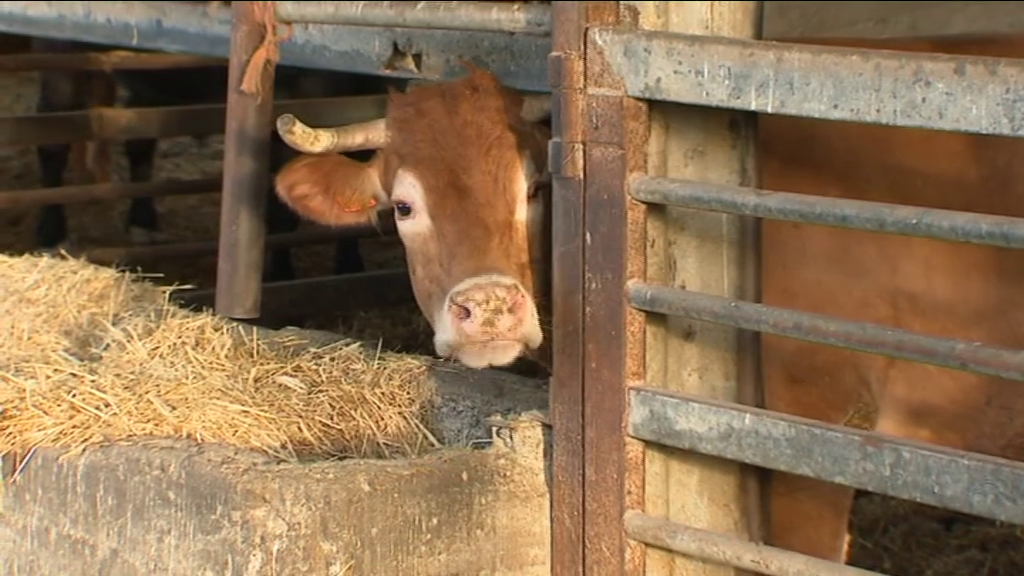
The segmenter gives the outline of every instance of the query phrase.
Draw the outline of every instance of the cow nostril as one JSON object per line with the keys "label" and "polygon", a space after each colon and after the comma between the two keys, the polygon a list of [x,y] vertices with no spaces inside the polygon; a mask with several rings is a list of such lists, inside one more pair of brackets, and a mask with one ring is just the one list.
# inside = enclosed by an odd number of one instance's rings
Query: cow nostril
{"label": "cow nostril", "polygon": [[452,310],[456,319],[461,322],[467,321],[471,318],[472,314],[470,308],[464,305],[460,304],[452,304]]}

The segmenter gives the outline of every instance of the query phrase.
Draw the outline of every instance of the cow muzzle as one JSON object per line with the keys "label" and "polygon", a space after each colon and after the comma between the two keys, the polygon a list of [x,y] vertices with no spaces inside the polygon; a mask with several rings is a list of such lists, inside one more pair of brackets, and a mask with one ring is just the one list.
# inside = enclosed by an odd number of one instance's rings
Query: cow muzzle
{"label": "cow muzzle", "polygon": [[463,280],[449,292],[439,313],[434,340],[435,350],[439,356],[453,358],[470,368],[485,368],[491,366],[508,366],[527,350],[537,349],[544,340],[534,301],[520,283],[514,279],[503,275],[484,275]]}

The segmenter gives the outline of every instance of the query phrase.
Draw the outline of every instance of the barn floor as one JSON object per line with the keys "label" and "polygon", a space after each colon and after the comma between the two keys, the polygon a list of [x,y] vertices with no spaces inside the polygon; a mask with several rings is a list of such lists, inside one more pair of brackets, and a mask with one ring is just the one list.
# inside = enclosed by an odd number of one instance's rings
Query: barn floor
{"label": "barn floor", "polygon": [[[897,576],[942,576],[1024,574],[1024,539],[1020,528],[999,528],[990,523],[865,493],[858,499],[853,520],[852,563]],[[398,310],[366,313],[353,317],[315,319],[305,327],[342,331],[352,336],[372,340],[383,339],[383,348],[431,354],[429,332],[414,306]],[[215,176],[220,170],[223,138],[218,136],[200,142],[187,137],[162,140],[158,153],[156,179],[188,179]],[[165,233],[175,241],[215,239],[217,235],[218,195],[166,197],[156,200]],[[73,240],[79,245],[91,247],[128,245],[122,222],[128,201],[112,203],[78,205],[68,213]],[[148,263],[145,272],[163,275],[153,281],[211,288],[215,277],[215,259],[212,255],[204,258],[170,259]],[[0,190],[38,188],[38,174],[34,150],[27,147],[0,149]],[[36,96],[36,75],[31,73],[0,74],[0,114],[31,114]],[[24,211],[7,211],[0,215],[0,251],[19,254],[30,247],[35,214]],[[379,269],[401,265],[403,256],[398,239],[372,239],[361,242],[368,268]],[[300,277],[330,274],[330,246],[297,247],[293,252]],[[126,164],[119,146],[115,146],[115,179],[126,180]]]}

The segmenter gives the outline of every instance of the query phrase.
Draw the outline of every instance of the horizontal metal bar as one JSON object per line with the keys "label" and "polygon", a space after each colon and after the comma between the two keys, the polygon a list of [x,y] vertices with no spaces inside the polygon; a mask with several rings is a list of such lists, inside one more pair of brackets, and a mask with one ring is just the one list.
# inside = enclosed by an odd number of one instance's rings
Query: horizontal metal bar
{"label": "horizontal metal bar", "polygon": [[25,53],[0,55],[0,72],[28,71],[75,70],[149,70],[196,67],[201,66],[226,66],[227,62],[223,59],[183,54],[174,54],[110,50],[112,51],[85,53]]}
{"label": "horizontal metal bar", "polygon": [[598,28],[589,30],[589,41],[623,82],[630,97],[757,112],[866,123],[1013,136],[1024,135],[1024,60],[988,57],[972,57],[769,42],[647,31],[643,32]]}
{"label": "horizontal metal bar", "polygon": [[[547,74],[547,56],[551,48],[550,38],[531,35],[515,35],[465,31],[399,29],[313,24],[294,26],[292,38],[280,44],[281,65],[293,66],[404,78],[441,80],[465,76],[464,60],[471,61],[492,71],[504,84],[520,90],[550,92]],[[0,32],[4,32],[117,46],[220,57],[228,57],[231,21],[229,8],[202,3],[126,1],[120,2],[100,2],[80,0],[40,1],[0,1]],[[417,70],[396,69],[393,63],[396,49],[410,56]]]}
{"label": "horizontal metal bar", "polygon": [[688,556],[769,576],[884,576],[879,573],[850,566],[846,566],[821,559],[762,544],[746,541],[727,535],[683,525],[665,519],[653,517],[636,510],[628,510],[624,515],[625,530],[628,537],[646,544]]}
{"label": "horizontal metal bar", "polygon": [[277,17],[282,21],[300,23],[343,24],[362,26],[372,26],[482,31],[549,35],[551,31],[551,5],[502,2],[469,2],[447,1],[421,2],[336,2],[280,1],[275,3]]}
{"label": "horizontal metal bar", "polygon": [[142,182],[119,182],[7,191],[0,191],[0,210],[34,208],[52,204],[62,204],[106,202],[130,198],[148,197],[152,198],[183,195],[193,195],[219,193],[222,185],[222,177],[212,178]]}
{"label": "horizontal metal bar", "polygon": [[742,405],[708,400],[654,389],[636,387],[630,389],[629,434],[638,439],[769,469],[814,478],[880,494],[1001,521],[1024,525],[1024,463],[904,440],[871,432],[838,426]]}
{"label": "horizontal metal bar", "polygon": [[[47,113],[0,117],[0,145],[34,145],[96,140],[123,140],[135,138],[160,138],[217,134],[224,132],[226,104],[222,103],[197,105],[136,108],[96,107],[84,111]],[[365,96],[281,100],[274,103],[274,117],[284,114],[296,114],[312,125],[338,125],[354,123],[383,117],[386,109],[386,96]]]}
{"label": "horizontal metal bar", "polygon": [[802,312],[668,287],[632,281],[627,287],[629,301],[635,307],[644,311],[677,316],[699,321],[708,322],[855,350],[1015,380],[1024,381],[1024,351],[987,346],[972,341],[934,337],[871,323],[847,321],[824,315]]}
{"label": "horizontal metal bar", "polygon": [[[201,257],[218,254],[219,244],[217,239],[160,244],[152,244],[116,247],[105,247],[65,250],[69,254],[100,265],[127,265],[157,260],[165,260]],[[371,224],[361,224],[336,228],[314,228],[266,236],[265,247],[269,249],[319,244],[324,244],[347,238],[379,238],[394,235],[394,229],[382,230]]]}
{"label": "horizontal metal bar", "polygon": [[[265,283],[262,288],[262,307],[259,325],[281,326],[297,322],[304,318],[328,315],[339,316],[374,309],[382,309],[414,302],[408,270],[404,268],[393,268],[384,270],[360,273],[317,277],[288,281]],[[215,289],[182,289],[171,292],[171,298],[181,305],[193,308],[210,308],[214,307]],[[337,294],[344,294],[345,298],[338,298]]]}
{"label": "horizontal metal bar", "polygon": [[1009,248],[1024,248],[1024,218],[972,213],[878,202],[800,194],[665,178],[644,176],[633,182],[630,191],[632,197],[641,202],[674,206],[794,222],[799,222],[854,229]]}

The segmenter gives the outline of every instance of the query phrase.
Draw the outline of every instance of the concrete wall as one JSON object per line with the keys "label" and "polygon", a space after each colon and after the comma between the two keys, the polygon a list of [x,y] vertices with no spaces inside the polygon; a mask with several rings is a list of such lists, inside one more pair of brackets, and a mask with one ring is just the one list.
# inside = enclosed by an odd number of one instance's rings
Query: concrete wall
{"label": "concrete wall", "polygon": [[0,573],[9,576],[104,576],[421,575],[549,575],[549,507],[541,426],[533,422],[512,430],[513,447],[501,441],[486,450],[452,449],[427,458],[405,461],[358,461],[280,465],[251,452],[165,440],[101,447],[61,461],[56,450],[39,450],[14,482],[5,484],[0,517]]}

